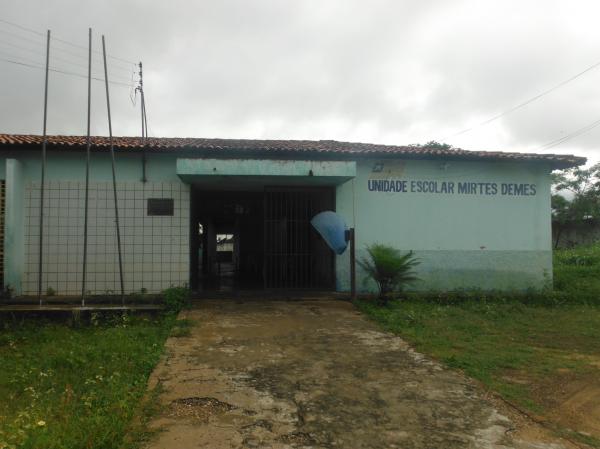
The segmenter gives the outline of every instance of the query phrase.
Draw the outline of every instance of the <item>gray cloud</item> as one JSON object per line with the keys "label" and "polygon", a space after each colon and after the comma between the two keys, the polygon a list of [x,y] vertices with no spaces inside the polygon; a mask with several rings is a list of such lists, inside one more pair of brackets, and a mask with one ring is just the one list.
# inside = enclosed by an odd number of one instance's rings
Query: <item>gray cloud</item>
{"label": "gray cloud", "polygon": [[[55,36],[86,46],[87,26],[93,27],[97,51],[101,33],[106,34],[109,52],[132,61],[144,61],[150,134],[164,136],[334,139],[403,144],[444,138],[513,106],[597,62],[600,34],[594,22],[600,9],[593,1],[479,1],[405,1],[379,0],[368,2],[355,0],[284,2],[273,0],[170,1],[110,0],[99,2],[67,0],[43,1],[4,0],[0,17],[40,31],[51,28]],[[600,118],[598,69],[536,102],[500,120],[448,140],[462,148],[530,151]],[[41,132],[42,71],[0,62],[0,132]],[[49,130],[53,133],[85,133],[86,80],[52,73]],[[8,54],[43,62],[43,38],[0,23],[0,59]],[[132,106],[128,87],[111,86],[115,134],[139,134],[139,111]],[[85,73],[85,51],[56,43],[53,53],[56,68]],[[596,144],[600,128],[554,148],[552,152],[573,152],[600,160]],[[103,85],[95,81],[93,93],[94,133],[107,134]],[[129,65],[111,60],[111,76],[126,84],[131,77]],[[101,74],[100,59],[95,55],[95,73]],[[13,48],[15,44],[27,47],[28,51]]]}

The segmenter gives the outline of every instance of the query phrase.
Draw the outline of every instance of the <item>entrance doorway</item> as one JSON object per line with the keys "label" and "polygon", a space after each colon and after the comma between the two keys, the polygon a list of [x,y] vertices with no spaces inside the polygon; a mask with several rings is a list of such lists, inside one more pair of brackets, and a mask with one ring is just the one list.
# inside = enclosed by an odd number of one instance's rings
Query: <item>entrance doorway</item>
{"label": "entrance doorway", "polygon": [[334,255],[310,224],[312,217],[321,211],[334,209],[334,190],[329,187],[310,188],[298,187],[269,187],[254,191],[224,191],[208,190],[198,186],[192,186],[191,285],[195,291],[214,290],[222,291],[244,289],[334,289]]}

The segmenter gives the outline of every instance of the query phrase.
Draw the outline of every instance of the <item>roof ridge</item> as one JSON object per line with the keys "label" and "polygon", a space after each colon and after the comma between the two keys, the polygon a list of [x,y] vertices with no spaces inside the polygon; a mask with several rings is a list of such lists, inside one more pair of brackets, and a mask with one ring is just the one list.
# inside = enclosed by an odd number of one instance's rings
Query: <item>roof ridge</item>
{"label": "roof ridge", "polygon": [[[460,148],[445,148],[422,145],[394,145],[375,143],[350,142],[331,140],[247,139],[208,138],[196,137],[148,137],[145,143],[141,136],[113,136],[115,146],[121,150],[141,150],[145,148],[151,151],[194,151],[221,152],[228,151],[266,153],[312,153],[363,156],[399,156],[416,158],[425,156],[454,157],[465,159],[488,160],[541,161],[551,162],[556,168],[562,168],[580,165],[586,163],[586,158],[572,155],[487,151],[467,150]],[[12,134],[0,133],[0,149],[41,144],[44,136],[33,134]],[[55,149],[62,147],[74,149],[84,148],[87,136],[77,135],[48,135],[48,144]],[[93,147],[108,147],[109,136],[91,136]]]}

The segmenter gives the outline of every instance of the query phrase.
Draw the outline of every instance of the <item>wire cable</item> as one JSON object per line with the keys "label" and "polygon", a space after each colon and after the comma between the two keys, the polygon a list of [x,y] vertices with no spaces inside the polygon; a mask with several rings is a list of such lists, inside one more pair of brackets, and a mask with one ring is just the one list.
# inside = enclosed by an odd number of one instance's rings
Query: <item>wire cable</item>
{"label": "wire cable", "polygon": [[560,138],[554,140],[548,143],[537,148],[536,151],[545,150],[556,146],[565,142],[588,132],[600,125],[600,119],[593,122],[566,135]]}
{"label": "wire cable", "polygon": [[[40,69],[44,69],[44,67],[39,66],[18,61],[4,58],[0,58],[0,61],[3,61],[9,63],[26,67]],[[87,76],[79,73],[62,70],[54,68],[50,68],[49,71],[62,74],[83,78],[87,79]],[[109,81],[109,83],[119,86],[129,88],[131,87],[130,84],[124,83],[117,81]],[[100,81],[104,82],[104,78],[92,77],[93,80]]]}
{"label": "wire cable", "polygon": [[[43,56],[43,54],[39,51],[25,47],[14,44],[13,43],[0,40],[0,45],[7,45],[14,48],[22,51],[26,51],[38,55]],[[56,56],[53,56],[52,60],[57,60],[67,64],[70,64],[78,67],[87,69],[86,65],[78,63],[68,59]],[[5,53],[5,56],[22,59],[37,64],[41,64],[41,62],[37,61],[18,55],[6,54],[0,47],[0,52]],[[134,82],[122,76],[121,76],[116,77],[123,82]],[[131,72],[134,73],[134,71]]]}
{"label": "wire cable", "polygon": [[597,62],[584,70],[567,79],[519,104],[468,128],[462,130],[441,140],[443,141],[461,135],[481,126],[486,125],[507,115],[526,106],[539,99],[568,84],[589,72],[599,67],[600,67],[600,62]]}
{"label": "wire cable", "polygon": [[[0,33],[3,33],[11,37],[16,38],[28,43],[33,44],[37,47],[42,47],[42,42],[31,39],[11,32],[0,28]],[[61,52],[82,60],[87,61],[88,57],[85,55],[73,52],[60,47],[54,46],[53,50]],[[128,74],[135,70],[135,64],[131,63],[129,68],[121,67],[123,66],[113,65],[111,66],[111,70],[120,70]],[[101,64],[102,60],[100,56],[93,55],[94,61],[99,65]],[[10,45],[16,46],[16,44],[5,41],[4,42]]]}
{"label": "wire cable", "polygon": [[[37,35],[45,38],[45,34],[33,29],[24,26],[4,19],[0,18],[0,22],[5,24]],[[85,50],[87,53],[87,47],[62,39],[54,37],[50,39],[76,48]],[[107,55],[107,57],[125,63],[129,65],[137,63],[122,58],[110,55]],[[92,52],[102,55],[102,52],[96,50]]]}

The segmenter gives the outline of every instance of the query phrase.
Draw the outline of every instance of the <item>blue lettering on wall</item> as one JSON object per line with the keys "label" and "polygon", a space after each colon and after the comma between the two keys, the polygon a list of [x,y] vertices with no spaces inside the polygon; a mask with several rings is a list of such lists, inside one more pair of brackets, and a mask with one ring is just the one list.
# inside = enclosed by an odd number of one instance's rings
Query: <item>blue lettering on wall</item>
{"label": "blue lettering on wall", "polygon": [[375,192],[410,193],[445,194],[497,196],[499,194],[502,196],[535,196],[537,192],[536,185],[527,183],[507,183],[481,182],[463,181],[459,182],[430,180],[416,180],[386,179],[368,179],[368,191]]}

